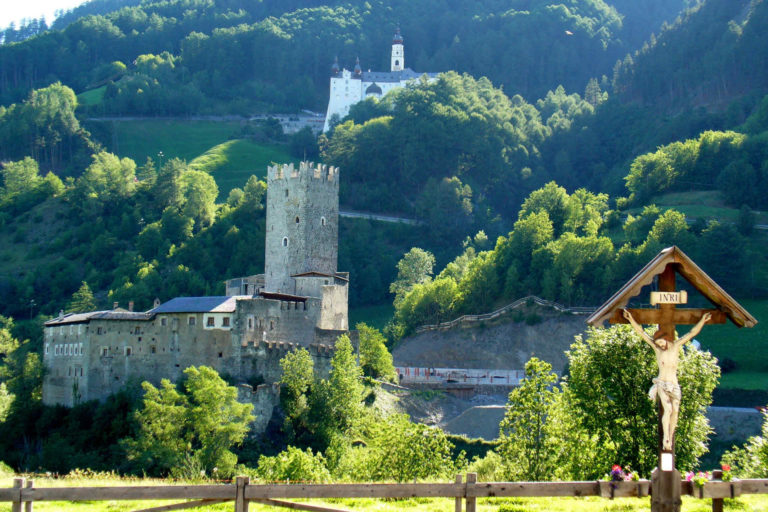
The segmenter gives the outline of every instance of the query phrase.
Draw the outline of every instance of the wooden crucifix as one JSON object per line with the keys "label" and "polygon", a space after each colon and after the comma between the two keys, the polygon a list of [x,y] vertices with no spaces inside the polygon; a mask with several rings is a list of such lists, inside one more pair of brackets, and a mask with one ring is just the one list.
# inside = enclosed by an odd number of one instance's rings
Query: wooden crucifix
{"label": "wooden crucifix", "polygon": [[[758,322],[677,247],[670,247],[662,251],[587,320],[590,325],[601,326],[606,320],[613,324],[628,323],[655,352],[659,372],[648,395],[651,399],[659,401],[659,465],[652,476],[652,511],[675,512],[680,511],[680,475],[674,465],[674,435],[680,403],[682,397],[677,378],[680,348],[697,335],[705,324],[725,323],[729,319],[740,327],[752,327]],[[680,309],[676,307],[687,302],[686,291],[676,291],[676,274],[680,274],[698,291],[713,304],[715,308]],[[629,300],[639,294],[643,287],[652,283],[657,278],[658,291],[651,293],[651,304],[658,307],[642,309],[626,309]],[[689,333],[677,339],[676,326],[693,325]],[[654,324],[659,327],[652,337],[642,329],[642,324]]]}

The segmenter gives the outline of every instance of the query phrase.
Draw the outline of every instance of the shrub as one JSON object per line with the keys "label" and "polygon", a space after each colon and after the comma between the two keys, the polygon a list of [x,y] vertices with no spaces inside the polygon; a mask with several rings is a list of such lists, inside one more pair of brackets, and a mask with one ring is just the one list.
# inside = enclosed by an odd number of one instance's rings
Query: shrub
{"label": "shrub", "polygon": [[262,455],[259,459],[256,473],[258,477],[266,481],[291,481],[314,482],[326,482],[330,480],[330,474],[326,466],[325,459],[321,453],[314,454],[309,447],[305,451],[290,445],[286,450],[272,457]]}

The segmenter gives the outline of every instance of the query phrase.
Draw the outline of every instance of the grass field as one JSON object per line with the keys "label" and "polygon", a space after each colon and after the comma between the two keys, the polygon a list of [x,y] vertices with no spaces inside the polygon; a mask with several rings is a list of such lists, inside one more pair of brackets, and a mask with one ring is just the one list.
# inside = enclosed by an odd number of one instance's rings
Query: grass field
{"label": "grass field", "polygon": [[111,124],[112,140],[106,142],[111,152],[134,160],[137,165],[143,165],[149,156],[159,165],[174,157],[185,160],[197,168],[212,173],[219,187],[219,201],[226,197],[232,188],[243,186],[251,175],[265,176],[266,166],[273,162],[295,162],[283,146],[275,144],[260,144],[242,138],[240,122],[232,121],[126,120],[122,121],[100,121]]}
{"label": "grass field", "polygon": [[[477,510],[481,512],[636,512],[646,512],[649,508],[649,498],[622,498],[611,500],[595,497],[582,498],[479,498]],[[411,512],[453,512],[455,502],[451,499],[416,498],[383,500],[359,498],[350,499],[314,500],[309,503],[360,512],[406,511]],[[173,501],[130,501],[36,502],[33,509],[38,512],[100,512],[104,511],[119,512],[168,505]],[[34,477],[36,487],[55,487],[157,485],[165,483],[161,480],[104,478],[77,478],[51,479]],[[725,510],[741,511],[768,512],[768,497],[761,495],[749,495],[733,500],[725,500]],[[707,512],[711,510],[711,501],[683,497],[682,512]],[[188,509],[199,511],[232,511],[234,507],[232,501],[224,504]],[[267,512],[281,510],[256,504],[250,504],[249,510],[256,512]],[[12,478],[0,478],[0,487],[12,487]],[[10,511],[10,503],[1,503],[0,511]]]}
{"label": "grass field", "polygon": [[[739,213],[739,209],[727,206],[723,200],[719,191],[692,191],[666,194],[653,199],[652,203],[656,204],[662,211],[673,209],[679,211],[689,218],[717,219],[726,222],[737,222]],[[757,215],[757,224],[763,224],[768,223],[768,214],[760,211]],[[629,211],[634,214],[639,213],[641,209]]]}
{"label": "grass field", "polygon": [[89,106],[96,105],[101,103],[106,90],[106,86],[102,86],[97,88],[88,90],[81,93],[77,95],[77,100],[79,105]]}
{"label": "grass field", "polygon": [[231,189],[243,186],[252,174],[262,178],[266,176],[266,169],[269,164],[278,163],[299,162],[287,153],[284,146],[276,145],[262,145],[246,139],[235,139],[218,144],[192,160],[189,165],[196,169],[205,171],[215,177],[218,186],[221,198],[225,198]]}
{"label": "grass field", "polygon": [[719,386],[723,388],[755,389],[768,390],[768,301],[754,300],[745,299],[738,302],[744,307],[758,320],[758,324],[752,328],[738,328],[731,324],[706,326],[696,337],[704,349],[708,349],[720,360],[728,358],[736,362],[736,369],[723,375]]}

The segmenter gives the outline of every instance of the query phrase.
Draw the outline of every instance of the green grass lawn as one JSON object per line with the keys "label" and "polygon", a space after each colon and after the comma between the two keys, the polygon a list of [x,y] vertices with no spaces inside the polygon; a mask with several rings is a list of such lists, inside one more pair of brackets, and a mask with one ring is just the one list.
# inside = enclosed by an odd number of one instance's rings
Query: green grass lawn
{"label": "green grass lawn", "polygon": [[292,162],[298,166],[298,161],[288,154],[284,146],[259,144],[247,139],[235,139],[218,144],[192,160],[189,165],[196,169],[205,171],[214,176],[218,185],[221,198],[225,198],[231,189],[243,186],[251,175],[255,175],[261,178],[265,178],[267,166],[274,163],[285,163]]}
{"label": "green grass lawn", "polygon": [[[655,204],[663,211],[674,209],[682,213],[689,218],[713,218],[727,222],[737,222],[740,209],[730,207],[725,204],[719,191],[693,191],[672,193],[656,197],[651,202]],[[768,214],[760,212],[757,216],[757,223],[761,224],[768,223]],[[629,211],[634,214],[640,213],[641,209]]]}
{"label": "green grass lawn", "polygon": [[90,106],[99,104],[102,102],[104,94],[105,94],[106,86],[103,86],[96,88],[85,91],[77,95],[77,100],[79,105]]}
{"label": "green grass lawn", "polygon": [[261,144],[241,138],[241,126],[239,122],[231,121],[127,120],[123,121],[102,121],[112,125],[112,140],[107,142],[111,152],[134,160],[137,165],[143,165],[149,156],[159,165],[174,157],[185,160],[196,168],[211,173],[219,186],[219,201],[224,199],[232,188],[243,186],[251,175],[266,176],[266,167],[273,162],[284,163],[297,161],[287,153],[285,146],[274,144]]}
{"label": "green grass lawn", "polygon": [[[613,500],[596,497],[581,498],[479,498],[477,510],[481,512],[545,512],[646,512],[649,508],[650,498],[621,498]],[[308,503],[361,512],[405,511],[414,512],[450,512],[454,510],[454,499],[413,498],[384,500],[364,498],[346,499],[313,500]],[[99,512],[103,511],[118,512],[168,505],[174,501],[136,501],[35,502],[34,510],[40,512]],[[101,477],[52,479],[34,477],[35,487],[84,487],[107,486],[161,485],[167,482],[155,479],[125,479]],[[754,511],[768,511],[768,498],[764,495],[746,495],[734,500],[725,500],[725,510]],[[711,500],[701,500],[683,496],[682,512],[703,512],[711,510]],[[233,501],[218,505],[207,506],[187,510],[208,511],[233,511]],[[249,510],[256,512],[267,512],[279,509],[251,503]],[[12,478],[0,478],[0,488],[12,487]],[[11,511],[10,503],[0,503],[0,511]]]}
{"label": "green grass lawn", "polygon": [[731,323],[720,325],[706,326],[696,337],[704,349],[710,350],[718,359],[729,358],[736,362],[736,369],[723,375],[719,386],[723,388],[754,389],[768,390],[768,301],[762,300],[737,299],[759,322],[754,328],[737,328]]}

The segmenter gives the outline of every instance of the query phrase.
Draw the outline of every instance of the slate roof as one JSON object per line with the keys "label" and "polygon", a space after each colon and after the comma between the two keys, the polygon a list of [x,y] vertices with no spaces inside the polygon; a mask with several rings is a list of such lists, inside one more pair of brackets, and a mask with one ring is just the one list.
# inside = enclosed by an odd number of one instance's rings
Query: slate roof
{"label": "slate roof", "polygon": [[348,277],[338,274],[330,274],[317,271],[311,271],[307,272],[296,274],[291,275],[291,277],[326,277],[339,279],[345,281],[349,281]]}
{"label": "slate roof", "polygon": [[117,309],[82,313],[71,313],[65,314],[44,323],[45,327],[52,327],[60,325],[76,324],[81,323],[88,323],[92,320],[98,319],[115,320],[126,320],[147,321],[153,317],[149,312],[133,312],[120,308]]}
{"label": "slate roof", "polygon": [[625,307],[630,299],[638,295],[643,287],[652,283],[654,278],[662,273],[669,264],[673,264],[675,271],[688,281],[691,285],[727,316],[737,327],[752,327],[757,324],[757,320],[745,309],[739,304],[685,254],[676,245],[664,249],[631,279],[604,304],[595,311],[587,320],[588,325],[600,326],[612,317],[617,310]]}
{"label": "slate roof", "polygon": [[179,297],[172,299],[149,311],[148,313],[156,314],[167,313],[197,313],[201,312],[230,313],[235,311],[236,301],[238,299],[252,298],[252,296],[205,296],[203,297]]}
{"label": "slate roof", "polygon": [[439,73],[422,73],[414,72],[411,68],[407,68],[401,71],[377,72],[362,72],[362,81],[367,82],[390,83],[398,83],[403,80],[408,80],[417,79],[425,74],[430,78],[436,78]]}

